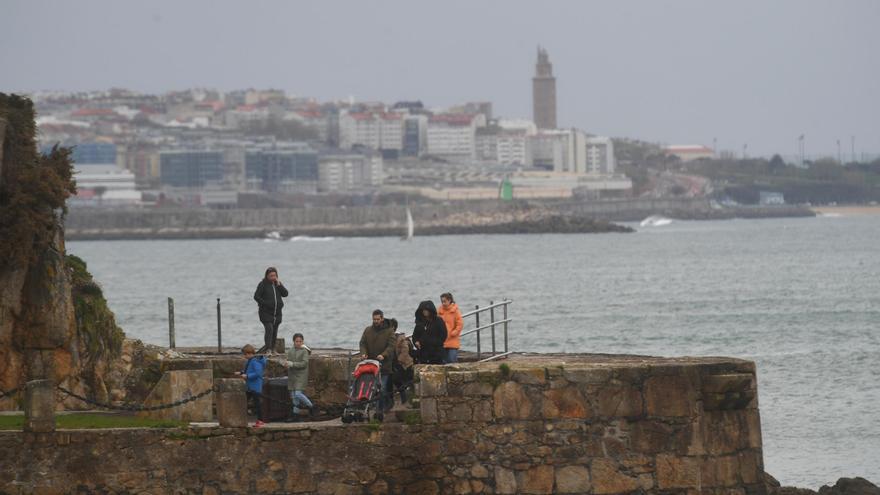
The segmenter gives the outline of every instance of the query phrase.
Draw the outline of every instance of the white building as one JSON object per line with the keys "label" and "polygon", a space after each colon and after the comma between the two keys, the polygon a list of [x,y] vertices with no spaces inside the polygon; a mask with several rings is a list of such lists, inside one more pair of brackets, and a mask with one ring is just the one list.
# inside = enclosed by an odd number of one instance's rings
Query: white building
{"label": "white building", "polygon": [[225,120],[225,124],[227,128],[238,129],[257,122],[264,122],[269,120],[270,116],[270,110],[266,107],[259,107],[252,105],[243,105],[227,111],[224,116]]}
{"label": "white building", "polygon": [[356,113],[343,112],[339,119],[339,147],[345,149],[350,149],[355,146],[361,146],[376,150],[394,150],[399,151],[403,148],[404,132],[404,126],[403,115],[396,113],[374,113],[370,112]]}
{"label": "white building", "polygon": [[115,164],[82,164],[76,163],[74,167],[74,175],[77,185],[77,195],[68,200],[70,206],[132,206],[141,204],[142,195],[135,187],[135,176],[132,172],[120,168]]}
{"label": "white building", "polygon": [[561,129],[559,130],[542,130],[529,138],[529,165],[536,168],[541,168],[558,172],[586,173],[586,134],[576,129]]}
{"label": "white building", "polygon": [[588,137],[584,132],[576,129],[564,130],[542,130],[529,138],[529,165],[557,172],[565,172],[581,174],[604,175],[610,175],[614,174],[616,167],[613,144],[611,138],[596,136]]}
{"label": "white building", "polygon": [[380,132],[378,123],[372,113],[353,113],[345,112],[340,115],[339,124],[340,139],[339,146],[344,149],[350,149],[355,146],[361,146],[373,149],[379,149],[380,141]]}
{"label": "white building", "polygon": [[616,158],[615,160],[613,141],[608,137],[594,136],[586,138],[586,173],[600,175],[614,175],[616,168]]}
{"label": "white building", "polygon": [[481,160],[510,165],[527,165],[529,158],[529,136],[534,135],[537,131],[535,124],[527,120],[514,120],[500,119],[492,126],[478,129],[476,135],[476,157]]}
{"label": "white building", "polygon": [[325,192],[348,191],[381,186],[384,178],[382,157],[380,153],[351,153],[339,150],[339,152],[326,152],[319,155],[318,162],[318,191]]}
{"label": "white building", "polygon": [[451,159],[462,159],[471,160],[476,157],[476,128],[485,126],[486,120],[484,114],[439,114],[430,117],[428,121],[427,134],[427,153],[431,155]]}

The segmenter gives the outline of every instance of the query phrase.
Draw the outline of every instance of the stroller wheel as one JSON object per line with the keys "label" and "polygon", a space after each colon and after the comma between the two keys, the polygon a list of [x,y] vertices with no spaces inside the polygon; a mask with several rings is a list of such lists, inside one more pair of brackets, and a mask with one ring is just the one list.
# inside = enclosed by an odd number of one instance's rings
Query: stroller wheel
{"label": "stroller wheel", "polygon": [[352,422],[353,420],[352,415],[347,413],[345,414],[343,414],[342,419],[341,417],[342,422],[347,424]]}
{"label": "stroller wheel", "polygon": [[384,414],[381,412],[376,412],[374,416],[375,419],[380,422],[383,422],[384,418]]}

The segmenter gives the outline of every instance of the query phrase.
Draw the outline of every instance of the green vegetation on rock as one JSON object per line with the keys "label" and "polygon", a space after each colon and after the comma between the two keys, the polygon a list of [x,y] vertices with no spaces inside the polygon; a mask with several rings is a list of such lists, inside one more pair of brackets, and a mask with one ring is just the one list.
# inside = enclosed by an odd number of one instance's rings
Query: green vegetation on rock
{"label": "green vegetation on rock", "polygon": [[71,276],[72,288],[72,296],[74,304],[77,332],[83,343],[87,358],[93,360],[107,356],[114,357],[119,356],[124,338],[124,333],[116,324],[114,315],[108,306],[101,288],[93,279],[87,268],[86,262],[74,255],[67,255],[65,261]]}
{"label": "green vegetation on rock", "polygon": [[46,155],[39,154],[36,147],[33,103],[28,98],[0,93],[0,119],[6,122],[3,144],[3,166],[0,170],[0,270],[25,268],[36,263],[51,246],[59,225],[58,213],[66,213],[65,200],[76,191],[70,160],[71,149],[55,147]]}

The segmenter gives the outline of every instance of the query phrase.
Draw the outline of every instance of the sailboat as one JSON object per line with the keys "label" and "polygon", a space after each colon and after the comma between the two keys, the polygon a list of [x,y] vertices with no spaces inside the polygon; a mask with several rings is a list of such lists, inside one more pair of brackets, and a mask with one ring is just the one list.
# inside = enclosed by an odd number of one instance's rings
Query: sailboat
{"label": "sailboat", "polygon": [[414,234],[414,223],[410,208],[408,207],[406,208],[407,230],[406,236],[402,236],[401,239],[403,241],[412,241]]}

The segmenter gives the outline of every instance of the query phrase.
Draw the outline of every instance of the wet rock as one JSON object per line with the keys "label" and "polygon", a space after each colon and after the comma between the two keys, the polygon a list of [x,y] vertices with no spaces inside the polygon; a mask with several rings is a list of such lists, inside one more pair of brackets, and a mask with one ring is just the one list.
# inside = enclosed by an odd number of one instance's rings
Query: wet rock
{"label": "wet rock", "polygon": [[834,486],[823,486],[818,491],[819,495],[880,495],[880,487],[861,477],[854,478],[841,478],[836,482]]}

